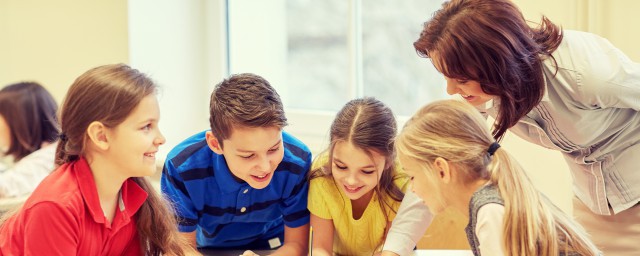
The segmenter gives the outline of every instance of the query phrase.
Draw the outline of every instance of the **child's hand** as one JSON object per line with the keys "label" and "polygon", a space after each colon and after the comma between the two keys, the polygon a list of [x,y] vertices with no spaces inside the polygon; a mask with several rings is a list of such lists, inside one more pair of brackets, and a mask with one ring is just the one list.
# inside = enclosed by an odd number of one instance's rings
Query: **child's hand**
{"label": "child's hand", "polygon": [[242,254],[238,256],[259,256],[259,255],[255,253],[250,250],[247,250]]}

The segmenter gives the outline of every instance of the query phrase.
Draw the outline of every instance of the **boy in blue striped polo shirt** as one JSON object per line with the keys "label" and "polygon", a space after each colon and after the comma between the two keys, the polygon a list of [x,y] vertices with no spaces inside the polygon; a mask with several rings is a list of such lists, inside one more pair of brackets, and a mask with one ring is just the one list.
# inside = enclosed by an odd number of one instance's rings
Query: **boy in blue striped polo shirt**
{"label": "boy in blue striped polo shirt", "polygon": [[307,207],[308,184],[307,174],[311,164],[311,153],[303,143],[282,130],[287,123],[279,95],[264,78],[253,74],[237,74],[217,84],[211,96],[210,107],[210,121],[211,129],[194,135],[179,144],[169,153],[163,169],[161,184],[162,191],[174,204],[179,222],[179,228],[194,247],[207,248],[260,250],[278,248],[273,255],[302,255],[307,253],[309,214]]}

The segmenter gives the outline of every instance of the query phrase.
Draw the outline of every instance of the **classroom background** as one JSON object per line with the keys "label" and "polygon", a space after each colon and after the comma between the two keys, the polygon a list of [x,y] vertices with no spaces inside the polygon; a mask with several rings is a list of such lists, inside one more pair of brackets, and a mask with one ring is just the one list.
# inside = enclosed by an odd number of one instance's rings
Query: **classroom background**
{"label": "classroom background", "polygon": [[[255,73],[268,79],[282,96],[290,125],[285,128],[306,143],[316,154],[326,146],[329,125],[336,111],[350,99],[363,96],[375,96],[390,106],[402,124],[416,109],[432,100],[447,98],[444,80],[427,59],[419,58],[412,46],[421,31],[422,25],[441,4],[443,0],[329,0],[323,1],[301,0],[130,0],[87,1],[73,0],[0,0],[0,86],[26,80],[37,81],[50,90],[60,105],[68,87],[85,70],[103,64],[126,63],[148,74],[160,85],[161,129],[168,141],[159,152],[159,167],[170,149],[189,135],[207,128],[209,95],[214,85],[230,74],[248,72]],[[640,33],[636,28],[640,21],[636,11],[640,9],[640,0],[514,0],[529,20],[538,22],[542,13],[564,28],[592,32],[608,39],[635,61],[640,61]],[[523,141],[509,133],[502,144],[519,160],[540,190],[565,211],[571,215],[571,178],[563,158],[560,154]],[[420,245],[424,248],[464,248],[468,246],[462,228],[467,222],[452,211],[435,219]]]}

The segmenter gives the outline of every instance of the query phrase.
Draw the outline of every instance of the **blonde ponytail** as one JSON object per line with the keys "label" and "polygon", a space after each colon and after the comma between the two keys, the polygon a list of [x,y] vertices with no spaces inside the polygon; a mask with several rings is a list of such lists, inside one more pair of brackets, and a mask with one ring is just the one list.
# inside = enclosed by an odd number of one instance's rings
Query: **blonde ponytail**
{"label": "blonde ponytail", "polygon": [[440,157],[456,165],[465,183],[471,184],[480,180],[487,180],[497,187],[505,207],[503,244],[507,255],[558,255],[562,253],[566,255],[598,255],[599,251],[590,240],[586,232],[577,223],[558,208],[536,189],[520,165],[503,149],[496,145],[484,119],[477,110],[467,103],[453,100],[445,100],[432,103],[422,108],[408,121],[397,139],[398,153],[428,167],[436,158]]}
{"label": "blonde ponytail", "polygon": [[505,203],[504,233],[503,244],[508,255],[558,255],[560,251],[566,254],[575,253],[582,255],[598,255],[598,250],[590,240],[586,232],[547,198],[538,191],[528,177],[521,166],[504,150],[497,150],[487,168],[490,174],[491,183],[496,184]]}

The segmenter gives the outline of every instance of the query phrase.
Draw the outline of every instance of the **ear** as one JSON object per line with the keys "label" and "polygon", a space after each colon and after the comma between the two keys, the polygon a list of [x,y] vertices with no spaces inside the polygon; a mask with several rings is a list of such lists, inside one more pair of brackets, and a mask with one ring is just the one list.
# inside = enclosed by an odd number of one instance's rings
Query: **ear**
{"label": "ear", "polygon": [[101,122],[95,121],[91,123],[90,123],[86,131],[89,138],[92,143],[99,149],[104,150],[108,150],[109,148],[109,143],[107,137],[107,127],[104,126]]}
{"label": "ear", "polygon": [[207,144],[212,151],[217,154],[221,155],[223,154],[223,150],[221,145],[218,140],[213,134],[211,131],[207,131],[205,134],[205,136]]}
{"label": "ear", "polygon": [[451,172],[451,166],[448,162],[448,161],[443,158],[439,157],[437,157],[434,161],[434,165],[436,169],[437,175],[437,176],[443,183],[447,184],[451,182],[452,181]]}

